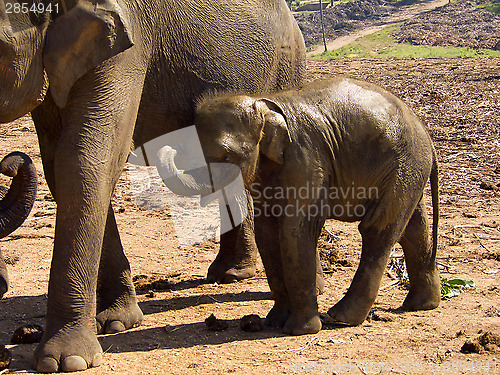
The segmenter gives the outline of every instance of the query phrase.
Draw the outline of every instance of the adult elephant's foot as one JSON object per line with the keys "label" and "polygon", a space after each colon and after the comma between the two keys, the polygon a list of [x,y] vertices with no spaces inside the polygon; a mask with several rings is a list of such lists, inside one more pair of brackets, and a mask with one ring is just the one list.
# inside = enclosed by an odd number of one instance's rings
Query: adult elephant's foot
{"label": "adult elephant's foot", "polygon": [[298,313],[292,313],[287,320],[282,331],[286,334],[294,335],[313,334],[318,332],[322,329],[322,325],[319,314],[316,310],[315,312],[305,313],[300,312]]}
{"label": "adult elephant's foot", "polygon": [[81,371],[91,367],[97,367],[101,365],[102,361],[102,349],[98,341],[94,332],[93,327],[89,327],[78,325],[66,325],[59,330],[50,332],[46,331],[40,343],[35,352],[33,367],[39,372],[50,373],[61,371],[66,372]]}
{"label": "adult elephant's foot", "polygon": [[133,301],[130,300],[126,303],[118,301],[112,306],[97,314],[96,319],[97,333],[104,334],[108,334],[115,333],[139,326],[143,319],[143,314],[134,297]]}
{"label": "adult elephant's foot", "polygon": [[229,283],[252,277],[256,274],[258,254],[258,251],[254,236],[253,215],[253,207],[250,206],[248,215],[244,222],[239,226],[221,235],[220,242],[220,249],[216,258],[209,268],[207,278],[207,282]]}
{"label": "adult elephant's foot", "polygon": [[1,299],[6,292],[7,292],[8,288],[8,283],[6,279],[4,277],[0,275],[0,297]]}
{"label": "adult elephant's foot", "polygon": [[258,252],[255,243],[243,245],[235,245],[235,247],[230,247],[231,244],[221,239],[220,250],[216,258],[210,266],[208,272],[207,281],[211,283],[215,282],[220,283],[229,283],[252,277],[256,274],[257,266],[257,256]]}
{"label": "adult elephant's foot", "polygon": [[350,325],[359,325],[365,320],[368,315],[369,311],[371,307],[371,303],[369,304],[361,304],[357,301],[350,298],[346,295],[336,304],[328,310],[328,315],[338,322],[343,324]]}
{"label": "adult elephant's foot", "polygon": [[8,273],[5,262],[4,262],[2,258],[0,258],[0,297],[1,299],[6,292],[7,292],[8,288]]}
{"label": "adult elephant's foot", "polygon": [[256,274],[257,266],[257,262],[256,258],[250,257],[243,259],[237,259],[231,258],[227,259],[220,253],[208,269],[207,281],[211,283],[217,282],[218,283],[230,283],[252,277]]}

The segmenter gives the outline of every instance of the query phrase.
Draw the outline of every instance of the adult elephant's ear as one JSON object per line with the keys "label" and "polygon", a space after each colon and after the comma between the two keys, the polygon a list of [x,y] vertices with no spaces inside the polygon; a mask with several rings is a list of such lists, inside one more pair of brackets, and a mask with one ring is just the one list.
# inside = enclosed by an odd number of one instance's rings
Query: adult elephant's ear
{"label": "adult elephant's ear", "polygon": [[[131,32],[125,11],[116,0],[108,0],[90,1],[84,0],[78,2],[65,13],[55,17],[54,21],[47,30],[46,43],[44,50],[44,66],[49,77],[50,90],[56,104],[61,108],[65,106],[70,89],[77,80],[92,69],[111,57],[131,47],[133,43]],[[62,6],[58,11],[63,12]]]}
{"label": "adult elephant's ear", "polygon": [[264,98],[257,101],[255,105],[260,110],[264,117],[263,135],[259,145],[261,153],[273,161],[279,164],[283,164],[283,154],[286,145],[291,142],[291,138],[289,132],[285,114],[281,107],[275,102]]}

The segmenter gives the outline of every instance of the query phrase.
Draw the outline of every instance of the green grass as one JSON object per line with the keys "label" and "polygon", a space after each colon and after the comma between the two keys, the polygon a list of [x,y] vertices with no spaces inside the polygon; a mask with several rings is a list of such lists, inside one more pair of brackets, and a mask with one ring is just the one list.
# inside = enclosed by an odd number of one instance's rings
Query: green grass
{"label": "green grass", "polygon": [[399,31],[401,24],[396,24],[387,27],[377,32],[361,38],[350,44],[337,50],[331,51],[318,55],[313,56],[312,59],[352,58],[395,58],[399,59],[410,58],[455,58],[460,57],[464,58],[469,57],[500,57],[500,51],[484,49],[474,49],[467,47],[448,47],[417,45],[413,45],[405,43],[399,43],[395,35]]}
{"label": "green grass", "polygon": [[496,15],[500,15],[500,2],[490,2],[492,3],[487,3],[478,5],[475,7],[480,8],[481,8],[489,11]]}

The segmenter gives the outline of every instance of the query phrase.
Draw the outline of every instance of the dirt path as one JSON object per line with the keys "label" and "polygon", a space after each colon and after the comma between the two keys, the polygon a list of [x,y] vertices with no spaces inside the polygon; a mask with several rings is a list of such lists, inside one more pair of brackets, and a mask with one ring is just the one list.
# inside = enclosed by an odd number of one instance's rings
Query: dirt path
{"label": "dirt path", "polygon": [[[393,23],[402,22],[422,13],[428,12],[439,7],[443,6],[449,2],[449,0],[436,0],[428,2],[416,4],[402,9],[401,11],[394,15],[385,17],[375,25],[359,30],[357,30],[349,34],[334,39],[327,42],[327,47],[328,51],[333,51],[349,44],[360,38],[374,33]],[[324,52],[324,45],[320,45],[307,53],[307,57],[314,55],[319,54]]]}

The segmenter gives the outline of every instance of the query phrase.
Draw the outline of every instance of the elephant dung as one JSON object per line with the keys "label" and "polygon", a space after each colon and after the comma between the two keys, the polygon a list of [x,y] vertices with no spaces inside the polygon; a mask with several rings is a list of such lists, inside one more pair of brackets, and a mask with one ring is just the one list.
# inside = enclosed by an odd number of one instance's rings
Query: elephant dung
{"label": "elephant dung", "polygon": [[171,290],[173,284],[166,278],[155,275],[151,276],[143,275],[137,275],[133,277],[133,282],[136,290],[139,291],[149,292],[150,291],[160,291]]}
{"label": "elephant dung", "polygon": [[222,331],[228,328],[228,324],[225,320],[217,319],[214,314],[212,314],[207,318],[205,319],[205,323],[208,329],[214,331]]}
{"label": "elephant dung", "polygon": [[4,345],[0,345],[0,371],[9,368],[12,359],[12,355],[11,353]]}
{"label": "elephant dung", "polygon": [[262,331],[263,327],[261,317],[255,314],[251,314],[249,315],[243,316],[241,320],[240,321],[240,329],[246,332],[258,332]]}
{"label": "elephant dung", "polygon": [[474,340],[467,340],[463,345],[461,349],[461,353],[485,353],[485,351],[492,352],[498,352],[500,349],[500,335],[487,331]]}
{"label": "elephant dung", "polygon": [[11,344],[29,344],[41,342],[40,341],[44,331],[40,325],[32,324],[27,325],[23,326],[16,329],[11,339]]}

